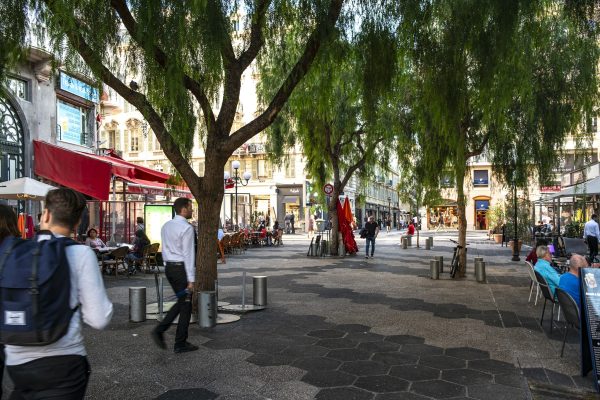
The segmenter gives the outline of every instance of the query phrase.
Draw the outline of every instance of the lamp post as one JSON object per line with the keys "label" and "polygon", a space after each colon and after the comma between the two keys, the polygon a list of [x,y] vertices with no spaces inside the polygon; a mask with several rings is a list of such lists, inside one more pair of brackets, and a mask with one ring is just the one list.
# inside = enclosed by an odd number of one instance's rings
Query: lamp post
{"label": "lamp post", "polygon": [[518,230],[517,223],[518,225],[517,202],[517,195],[516,184],[513,183],[513,201],[514,213],[513,218],[514,216],[514,231],[513,248],[513,252],[512,261],[520,261],[519,253],[518,248]]}
{"label": "lamp post", "polygon": [[247,186],[251,177],[251,173],[247,171],[243,173],[242,177],[239,176],[240,161],[236,160],[232,162],[232,166],[234,170],[234,176],[230,178],[230,174],[226,171],[224,173],[224,182],[226,185],[228,181],[233,181],[234,186],[235,190],[235,214],[234,219],[235,223],[233,227],[235,230],[238,225],[238,185]]}
{"label": "lamp post", "polygon": [[[387,198],[388,202],[388,219],[390,222],[390,228],[391,226],[391,197],[389,197]],[[386,222],[386,227],[387,225],[387,220]]]}

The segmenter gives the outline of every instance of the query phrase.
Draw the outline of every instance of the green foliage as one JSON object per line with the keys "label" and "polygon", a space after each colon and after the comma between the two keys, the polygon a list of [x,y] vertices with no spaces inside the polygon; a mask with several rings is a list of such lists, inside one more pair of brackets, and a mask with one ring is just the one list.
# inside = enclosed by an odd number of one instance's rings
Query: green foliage
{"label": "green foliage", "polygon": [[495,234],[500,234],[502,226],[506,222],[506,217],[505,204],[500,203],[490,207],[486,215],[488,221],[488,225],[490,229]]}
{"label": "green foliage", "polygon": [[[527,240],[530,236],[530,227],[532,227],[534,223],[532,220],[532,203],[526,199],[517,197],[517,232],[520,240]],[[506,222],[506,235],[510,238],[514,238],[515,226],[515,220],[514,218],[515,214],[514,201],[512,195],[507,196],[504,206]]]}
{"label": "green foliage", "polygon": [[565,237],[574,238],[581,238],[583,235],[585,222],[575,222],[575,221],[565,225],[565,229],[564,234]]}

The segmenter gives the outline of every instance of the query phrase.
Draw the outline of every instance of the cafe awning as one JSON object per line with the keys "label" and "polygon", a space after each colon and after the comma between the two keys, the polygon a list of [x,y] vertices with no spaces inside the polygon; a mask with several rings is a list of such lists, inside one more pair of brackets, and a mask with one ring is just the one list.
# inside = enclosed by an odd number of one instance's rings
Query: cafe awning
{"label": "cafe awning", "polygon": [[[34,170],[36,175],[57,183],[63,186],[68,187],[99,200],[108,200],[111,187],[111,179],[115,178],[127,182],[127,193],[154,194],[164,195],[167,190],[173,191],[172,187],[164,183],[171,177],[167,174],[128,162],[113,155],[105,156],[79,152],[70,150],[41,141],[33,140],[35,157]],[[179,187],[174,191],[176,196],[192,197],[186,187]]]}
{"label": "cafe awning", "polygon": [[600,194],[600,177],[597,177],[585,182],[570,186],[551,196],[550,195],[550,199],[553,199],[565,197],[582,196],[586,195],[591,196]]}

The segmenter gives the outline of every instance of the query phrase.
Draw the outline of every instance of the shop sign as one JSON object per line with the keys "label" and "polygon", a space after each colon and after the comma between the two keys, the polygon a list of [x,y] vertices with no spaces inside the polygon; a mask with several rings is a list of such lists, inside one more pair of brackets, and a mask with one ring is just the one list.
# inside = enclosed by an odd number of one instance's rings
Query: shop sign
{"label": "shop sign", "polygon": [[543,186],[540,188],[540,192],[543,193],[557,193],[561,191],[561,185],[551,185],[547,186]]}
{"label": "shop sign", "polygon": [[60,74],[60,89],[90,101],[97,104],[99,103],[99,94],[98,89],[75,78],[61,71]]}

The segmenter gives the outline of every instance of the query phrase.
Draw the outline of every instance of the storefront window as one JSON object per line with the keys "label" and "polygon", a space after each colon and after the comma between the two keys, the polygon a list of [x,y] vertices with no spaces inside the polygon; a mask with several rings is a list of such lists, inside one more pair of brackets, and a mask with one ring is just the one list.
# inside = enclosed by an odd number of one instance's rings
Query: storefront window
{"label": "storefront window", "polygon": [[59,137],[61,141],[67,142],[80,145],[85,145],[90,146],[88,123],[88,109],[57,100],[57,114]]}

